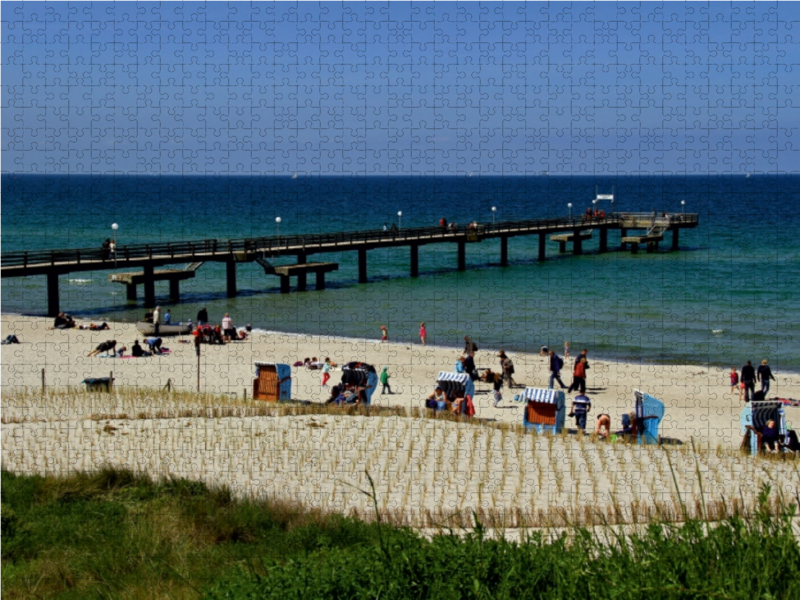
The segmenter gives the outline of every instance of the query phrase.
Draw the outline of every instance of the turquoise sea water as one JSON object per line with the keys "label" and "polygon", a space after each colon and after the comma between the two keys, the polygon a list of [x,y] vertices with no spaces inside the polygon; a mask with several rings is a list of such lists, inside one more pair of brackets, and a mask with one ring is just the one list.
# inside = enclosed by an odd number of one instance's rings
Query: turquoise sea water
{"label": "turquoise sea water", "polygon": [[[570,201],[576,215],[590,206],[597,184],[601,194],[616,188],[616,211],[681,211],[684,198],[686,211],[700,213],[700,228],[681,232],[681,252],[595,254],[597,240],[588,243],[585,257],[559,256],[557,244],[548,242],[548,261],[536,263],[536,236],[511,239],[508,268],[493,266],[499,259],[499,240],[467,245],[467,272],[457,273],[455,246],[435,245],[420,248],[420,278],[410,279],[408,249],[384,249],[369,252],[369,284],[358,285],[356,253],[320,255],[317,259],[339,262],[340,270],[329,275],[329,290],[279,295],[278,280],[253,263],[238,266],[239,297],[226,299],[224,265],[206,263],[193,281],[182,282],[182,302],[171,305],[166,282],[156,284],[157,301],[180,319],[194,318],[200,306],[206,306],[213,320],[230,311],[236,323],[271,330],[378,339],[380,324],[388,325],[392,340],[416,341],[420,320],[427,323],[430,344],[458,345],[465,334],[471,334],[481,347],[536,352],[544,343],[560,350],[567,339],[573,349],[588,347],[594,356],[648,362],[689,362],[734,366],[768,357],[776,370],[800,372],[800,181],[790,176],[583,177],[473,178],[395,177],[265,178],[9,175],[2,178],[2,250],[98,247],[118,222],[118,244],[273,235],[280,215],[282,234],[369,229],[398,222],[397,211],[402,211],[402,226],[430,226],[441,219],[491,222],[493,205],[499,220],[567,216]],[[107,282],[108,271],[61,276],[61,307],[70,313],[95,319],[135,320],[146,311],[125,301],[124,287]],[[44,276],[2,280],[3,313],[45,314],[46,289]]]}

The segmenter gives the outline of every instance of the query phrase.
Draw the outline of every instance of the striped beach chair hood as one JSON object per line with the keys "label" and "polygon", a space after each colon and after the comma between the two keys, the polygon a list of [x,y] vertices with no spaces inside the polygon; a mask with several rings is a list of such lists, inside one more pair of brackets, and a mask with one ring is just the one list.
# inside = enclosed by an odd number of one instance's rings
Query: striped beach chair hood
{"label": "striped beach chair hood", "polygon": [[523,401],[531,401],[549,404],[558,404],[559,394],[559,390],[554,390],[542,388],[535,388],[527,387],[523,394]]}

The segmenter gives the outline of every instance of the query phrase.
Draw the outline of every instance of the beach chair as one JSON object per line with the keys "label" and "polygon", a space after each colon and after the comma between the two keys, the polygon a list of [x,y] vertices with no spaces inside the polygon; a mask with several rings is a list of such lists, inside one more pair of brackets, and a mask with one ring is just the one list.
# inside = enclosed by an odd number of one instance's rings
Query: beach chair
{"label": "beach chair", "polygon": [[291,369],[288,364],[259,362],[255,362],[255,378],[253,382],[253,399],[273,402],[280,401],[287,401],[291,399]]}
{"label": "beach chair", "polygon": [[[471,402],[475,395],[475,390],[474,383],[468,373],[440,372],[437,377],[436,381],[436,385],[442,389],[448,399],[464,398],[465,402],[468,396]],[[467,414],[465,407],[462,407],[461,414]],[[440,405],[436,410],[441,410],[446,407]]]}
{"label": "beach chair", "polygon": [[526,387],[520,398],[525,402],[523,409],[523,424],[526,430],[533,430],[539,433],[560,433],[565,426],[566,410],[565,393],[561,390],[556,390],[541,388]]}
{"label": "beach chair", "polygon": [[660,436],[659,433],[660,424],[663,419],[665,412],[665,407],[663,402],[648,394],[634,389],[635,403],[635,411],[636,421],[634,424],[633,434],[635,439],[639,445],[645,445],[658,444]]}
{"label": "beach chair", "polygon": [[341,383],[345,386],[354,386],[358,388],[363,398],[363,403],[368,406],[371,404],[371,400],[378,384],[378,376],[374,366],[361,362],[349,362],[343,367]]}
{"label": "beach chair", "polygon": [[746,404],[740,416],[740,424],[743,437],[741,448],[747,451],[753,456],[758,455],[761,449],[762,429],[769,420],[775,420],[779,430],[779,438],[781,442],[786,440],[787,434],[785,415],[783,404],[780,400],[759,401],[752,401]]}
{"label": "beach chair", "polygon": [[86,378],[80,383],[86,384],[86,391],[101,391],[110,392],[113,385],[113,377],[101,377],[99,378]]}

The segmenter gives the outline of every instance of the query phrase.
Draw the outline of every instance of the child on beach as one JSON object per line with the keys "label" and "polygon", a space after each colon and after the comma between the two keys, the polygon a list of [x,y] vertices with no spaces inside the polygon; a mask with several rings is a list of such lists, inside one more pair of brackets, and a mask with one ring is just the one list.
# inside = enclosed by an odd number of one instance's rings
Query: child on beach
{"label": "child on beach", "polygon": [[426,327],[424,322],[423,322],[421,323],[420,324],[420,328],[419,332],[421,343],[424,347],[426,344]]}
{"label": "child on beach", "polygon": [[388,373],[388,367],[383,367],[382,371],[380,375],[380,383],[382,384],[382,388],[381,395],[383,395],[388,389],[388,394],[393,394],[393,393],[389,384],[389,380],[391,376]]}
{"label": "child on beach", "polygon": [[330,374],[331,366],[330,358],[326,357],[326,358],[322,367],[322,387],[327,387],[327,383],[330,378]]}
{"label": "child on beach", "polygon": [[494,407],[497,407],[502,400],[502,394],[503,376],[496,373],[494,380],[493,389],[494,387]]}
{"label": "child on beach", "polygon": [[570,357],[569,348],[569,341],[565,341],[564,344],[564,351],[563,355],[565,358],[569,358]]}
{"label": "child on beach", "polygon": [[388,331],[386,326],[381,326],[381,342],[385,342],[388,341]]}
{"label": "child on beach", "polygon": [[730,376],[731,394],[734,394],[738,386],[739,382],[739,378],[737,369],[735,367],[731,369]]}

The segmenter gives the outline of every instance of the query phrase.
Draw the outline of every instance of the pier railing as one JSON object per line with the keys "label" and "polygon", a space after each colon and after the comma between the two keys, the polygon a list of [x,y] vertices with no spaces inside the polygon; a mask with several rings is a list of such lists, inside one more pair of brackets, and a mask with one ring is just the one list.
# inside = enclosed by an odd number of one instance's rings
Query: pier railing
{"label": "pier railing", "polygon": [[[4,252],[0,258],[1,267],[25,267],[35,265],[102,263],[104,268],[110,268],[115,259],[125,261],[140,259],[174,257],[177,262],[197,256],[232,255],[236,253],[288,252],[295,253],[324,251],[330,247],[387,242],[400,244],[417,242],[428,243],[454,241],[474,233],[479,238],[549,231],[569,230],[573,228],[600,226],[615,228],[624,227],[635,227],[639,220],[652,219],[652,213],[617,213],[601,218],[588,218],[584,215],[566,218],[508,221],[494,223],[463,224],[448,226],[405,228],[396,231],[366,230],[330,233],[272,236],[223,240],[209,239],[192,241],[126,245],[118,247],[114,253],[102,248],[84,248]],[[671,225],[697,225],[698,214],[669,213]]]}

